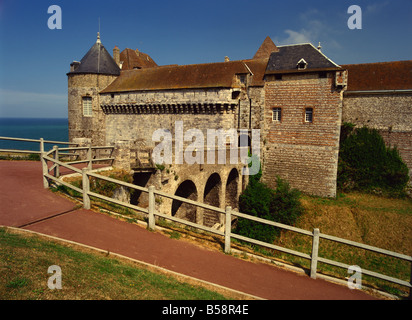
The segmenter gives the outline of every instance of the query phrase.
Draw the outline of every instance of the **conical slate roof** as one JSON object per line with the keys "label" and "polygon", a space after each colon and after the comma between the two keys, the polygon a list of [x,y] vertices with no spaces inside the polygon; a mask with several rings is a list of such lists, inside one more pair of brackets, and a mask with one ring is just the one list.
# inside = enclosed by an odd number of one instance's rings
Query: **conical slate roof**
{"label": "conical slate roof", "polygon": [[81,60],[79,66],[73,71],[68,74],[95,74],[116,75],[120,75],[120,68],[105,48],[101,43],[99,34],[96,42]]}

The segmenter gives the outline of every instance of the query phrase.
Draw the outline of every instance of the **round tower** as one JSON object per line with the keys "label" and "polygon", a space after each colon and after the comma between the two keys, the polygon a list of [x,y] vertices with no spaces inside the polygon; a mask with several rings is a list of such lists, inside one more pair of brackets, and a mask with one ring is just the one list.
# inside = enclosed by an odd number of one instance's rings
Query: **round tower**
{"label": "round tower", "polygon": [[68,79],[68,109],[69,131],[69,140],[72,141],[76,138],[90,138],[93,145],[105,145],[105,116],[100,107],[100,99],[99,92],[105,88],[117,78],[120,74],[120,69],[118,65],[102,44],[98,33],[96,42],[79,62],[74,60],[70,65],[70,72],[67,73]]}

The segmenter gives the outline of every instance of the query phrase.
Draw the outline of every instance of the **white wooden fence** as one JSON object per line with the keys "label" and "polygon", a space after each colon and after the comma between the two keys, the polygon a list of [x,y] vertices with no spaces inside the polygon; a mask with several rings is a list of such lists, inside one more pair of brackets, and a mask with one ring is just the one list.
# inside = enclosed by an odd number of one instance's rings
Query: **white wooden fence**
{"label": "white wooden fence", "polygon": [[[52,151],[46,152],[41,148],[41,159],[43,166],[43,179],[45,188],[49,188],[49,180],[52,180],[76,191],[83,195],[83,205],[85,209],[91,209],[91,197],[97,198],[147,214],[148,220],[148,229],[155,230],[156,216],[185,225],[186,225],[224,237],[224,249],[225,253],[230,253],[231,249],[231,239],[236,239],[272,249],[306,259],[310,261],[310,276],[315,279],[317,275],[317,266],[319,262],[348,270],[351,265],[324,258],[319,256],[320,239],[324,239],[378,253],[406,261],[412,263],[412,257],[407,255],[336,237],[322,233],[316,228],[312,231],[302,229],[249,215],[233,210],[229,206],[224,209],[216,207],[160,191],[151,186],[147,188],[124,182],[111,178],[97,174],[91,170],[91,165],[92,161],[109,160],[113,158],[99,159],[90,159],[91,149],[104,148],[108,147],[65,148],[61,149],[55,146]],[[237,234],[232,232],[231,227],[232,216],[243,218],[294,232],[308,236],[312,238],[312,249],[311,254],[301,252],[257,240]],[[225,215],[225,229],[222,231],[162,213],[155,211],[155,195],[190,204],[200,208],[211,210]],[[99,194],[90,190],[90,177],[92,177],[117,184],[117,185],[137,190],[148,193],[149,200],[149,204],[148,208],[144,208]],[[58,174],[60,166],[64,167],[82,175],[82,188],[76,187],[59,179]],[[362,268],[362,274],[367,275],[403,286],[410,288],[410,299],[412,296],[412,287],[411,278],[407,281]],[[59,156],[61,155],[60,151],[69,151],[84,150],[88,149],[88,159],[70,163],[60,161]],[[80,162],[87,162],[89,165],[81,170],[71,165]],[[46,161],[52,162],[54,164],[50,169]],[[48,173],[54,168],[55,176]],[[41,147],[43,145],[40,138]]]}

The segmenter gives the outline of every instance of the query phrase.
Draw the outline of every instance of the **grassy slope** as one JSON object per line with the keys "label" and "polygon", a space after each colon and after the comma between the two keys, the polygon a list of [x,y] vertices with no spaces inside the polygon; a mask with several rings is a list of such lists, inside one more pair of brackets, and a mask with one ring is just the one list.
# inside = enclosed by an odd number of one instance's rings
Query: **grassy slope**
{"label": "grassy slope", "polygon": [[[0,299],[7,300],[46,300],[50,299],[69,300],[85,299],[100,300],[165,300],[215,300],[226,299],[222,294],[208,290],[200,286],[182,282],[173,277],[146,270],[128,262],[98,254],[88,252],[52,241],[43,239],[37,236],[22,234],[0,228],[0,268],[2,276],[0,278]],[[62,271],[62,290],[52,290],[48,288],[48,280],[52,275],[47,272],[51,265],[58,265]],[[239,297],[229,296],[231,300]]]}
{"label": "grassy slope", "polygon": [[[88,265],[76,266],[80,263],[71,256],[68,262],[56,262],[55,249],[48,249],[47,257],[36,255],[44,250],[33,248],[26,251],[26,242],[8,250],[4,248],[4,232],[0,236],[0,267],[7,274],[0,282],[0,298],[13,299],[155,299],[215,299],[208,295],[199,297],[195,291],[187,294],[164,292],[153,289],[150,279],[148,284],[141,285],[142,278],[137,275],[146,271],[132,271],[128,269],[110,269],[119,263],[113,259],[97,263],[101,267]],[[317,227],[323,233],[405,254],[412,255],[412,199],[390,199],[373,195],[353,193],[339,195],[337,199],[328,199],[305,196],[301,199],[306,211],[296,224],[299,228],[310,230]],[[411,268],[410,263],[325,240],[320,241],[320,256],[352,265],[358,265],[366,269],[409,281]],[[48,277],[47,268],[53,264],[65,264],[69,270],[73,269],[74,275],[66,279],[65,296],[61,296],[62,292],[48,290],[46,285]],[[311,250],[311,238],[291,232],[283,232],[276,244],[310,254]],[[380,289],[399,295],[407,295],[406,288],[365,276],[362,280]],[[319,268],[322,273],[340,276],[342,278],[348,277],[348,271],[319,263]],[[308,268],[310,261],[279,253],[274,253],[274,257]],[[204,238],[198,234],[195,243],[200,242],[202,246],[212,247],[217,250],[222,249],[213,237]],[[29,275],[37,269],[36,280],[22,276],[21,265],[25,267]],[[121,277],[111,283],[105,279],[115,272]],[[186,231],[179,230],[172,233],[183,235],[182,241],[190,238],[185,236]],[[27,255],[34,255],[35,259],[29,259]],[[164,284],[163,288],[176,285]],[[223,298],[217,295],[217,299]]]}
{"label": "grassy slope", "polygon": [[[319,228],[321,233],[327,234],[408,255],[412,255],[412,199],[393,199],[367,194],[354,193],[339,195],[337,199],[326,199],[306,196],[302,197],[302,202],[307,212],[300,218],[296,226],[303,229],[310,230],[314,228]],[[410,263],[393,258],[388,258],[382,255],[325,240],[320,240],[320,256],[352,265],[358,265],[362,268],[409,281],[411,267]],[[278,241],[280,245],[310,254],[311,250],[311,241],[306,237],[290,232],[284,232]],[[366,276],[362,279],[379,288],[397,294],[406,293],[406,288],[390,284],[390,283],[369,278]],[[320,270],[327,274],[338,274],[342,277],[348,277],[347,270],[331,267],[320,263]],[[309,267],[309,262],[302,259],[294,259],[295,263],[299,264],[305,267]],[[279,255],[284,259],[286,255]]]}

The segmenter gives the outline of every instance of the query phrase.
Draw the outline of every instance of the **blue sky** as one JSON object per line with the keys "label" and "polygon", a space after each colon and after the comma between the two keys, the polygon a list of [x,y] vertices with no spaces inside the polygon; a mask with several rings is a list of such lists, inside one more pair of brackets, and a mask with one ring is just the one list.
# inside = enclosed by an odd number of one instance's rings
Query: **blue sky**
{"label": "blue sky", "polygon": [[[0,117],[67,117],[67,73],[72,60],[80,60],[95,42],[100,20],[101,41],[111,54],[115,44],[122,50],[128,47],[147,53],[160,65],[220,62],[227,56],[232,60],[252,58],[266,36],[270,36],[276,45],[281,45],[310,42],[316,46],[321,42],[323,52],[336,63],[343,64],[404,60],[412,60],[412,24],[411,20],[412,0],[345,1],[318,0],[312,1],[290,0],[286,1],[266,0],[205,0],[145,1],[119,0],[115,1],[75,0],[66,1],[52,0],[0,0]],[[50,16],[47,12],[50,5],[60,5],[62,12],[62,30],[50,30],[46,24]],[[347,23],[349,18],[348,9],[354,3],[362,8],[362,30],[349,30]]]}

